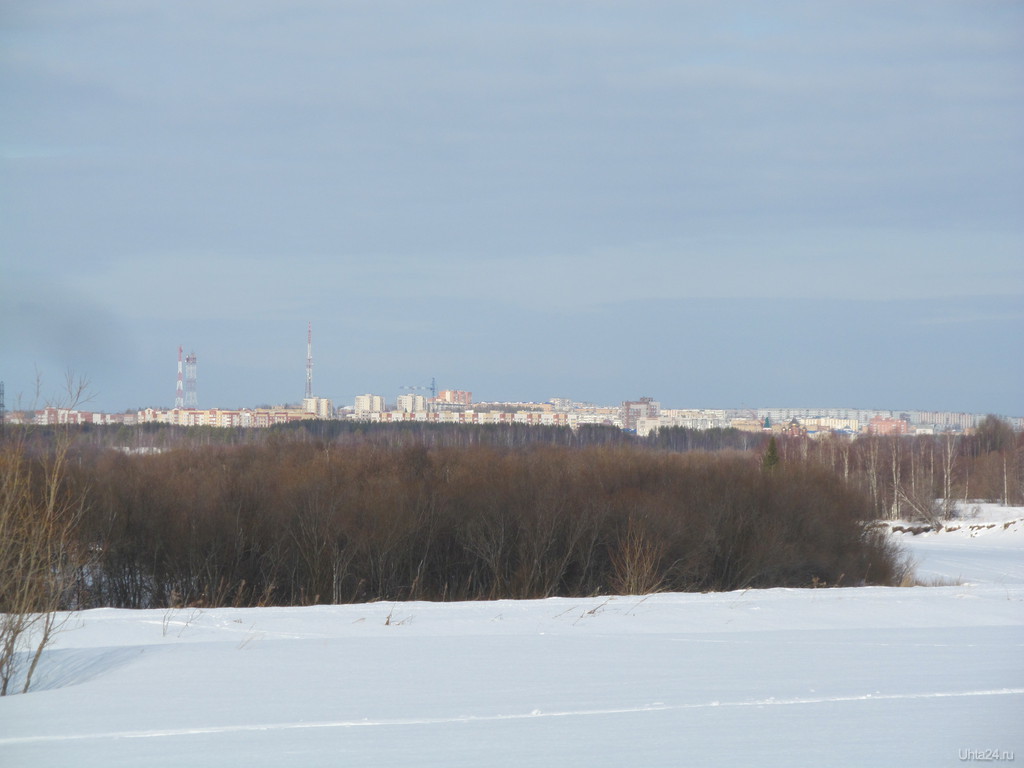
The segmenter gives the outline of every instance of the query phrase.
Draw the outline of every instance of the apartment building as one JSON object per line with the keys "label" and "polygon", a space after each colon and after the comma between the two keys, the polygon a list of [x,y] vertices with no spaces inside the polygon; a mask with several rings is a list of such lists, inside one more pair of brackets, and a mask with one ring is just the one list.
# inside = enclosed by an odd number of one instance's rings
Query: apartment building
{"label": "apartment building", "polygon": [[386,408],[385,400],[382,396],[370,394],[365,394],[356,396],[354,406],[354,416],[358,419],[366,419],[372,414],[384,412]]}
{"label": "apartment building", "polygon": [[660,403],[649,397],[642,397],[637,401],[623,401],[620,410],[620,418],[623,429],[633,431],[637,430],[638,420],[642,418],[649,419],[657,419],[660,414]]}
{"label": "apartment building", "polygon": [[403,413],[417,413],[427,411],[427,402],[425,397],[421,395],[411,394],[399,395],[396,401],[396,410]]}
{"label": "apartment building", "polygon": [[304,398],[302,407],[305,412],[312,414],[317,418],[326,419],[334,418],[334,408],[331,399],[316,397]]}
{"label": "apartment building", "polygon": [[468,406],[472,404],[472,392],[457,390],[440,390],[434,400],[435,404],[446,404]]}

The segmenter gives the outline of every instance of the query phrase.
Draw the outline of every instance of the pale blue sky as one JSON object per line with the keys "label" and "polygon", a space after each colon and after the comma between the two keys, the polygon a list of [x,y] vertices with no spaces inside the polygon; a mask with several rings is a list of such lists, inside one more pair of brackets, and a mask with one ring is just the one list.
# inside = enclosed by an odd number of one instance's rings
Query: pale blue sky
{"label": "pale blue sky", "polygon": [[314,323],[315,391],[344,404],[363,391],[394,397],[402,384],[471,389],[479,399],[545,399],[556,396],[611,403],[648,394],[673,407],[832,406],[943,409],[1024,415],[1024,4],[1017,2],[413,2],[193,2],[0,0],[0,370],[9,406],[30,403],[38,369],[46,396],[56,393],[68,367],[91,379],[95,407],[110,410],[172,404],[178,344],[199,355],[199,405],[228,407],[300,400],[304,390],[306,323]]}

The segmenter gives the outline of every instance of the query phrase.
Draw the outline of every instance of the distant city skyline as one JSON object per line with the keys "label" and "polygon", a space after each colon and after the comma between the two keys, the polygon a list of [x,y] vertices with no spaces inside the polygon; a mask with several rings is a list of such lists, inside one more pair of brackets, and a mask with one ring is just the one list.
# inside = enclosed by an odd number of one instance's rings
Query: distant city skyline
{"label": "distant city skyline", "polygon": [[[312,418],[369,420],[386,422],[436,420],[438,415],[477,414],[472,420],[454,420],[459,423],[512,423],[503,416],[530,413],[590,414],[584,420],[549,422],[572,427],[585,423],[607,423],[612,418],[622,428],[635,429],[639,420],[662,418],[662,425],[688,426],[697,430],[732,426],[734,421],[779,424],[794,421],[828,425],[828,430],[851,429],[863,431],[874,419],[903,420],[908,425],[958,431],[973,427],[987,417],[994,416],[1009,420],[1014,429],[1024,429],[1024,415],[1006,413],[828,406],[773,406],[709,408],[697,405],[679,407],[648,396],[601,403],[555,397],[544,400],[477,400],[469,390],[439,390],[432,396],[404,393],[391,398],[374,392],[357,395],[349,402],[338,402],[312,394],[297,402],[268,403],[231,408],[215,405],[182,404],[177,398],[174,406],[102,411],[83,401],[72,406],[50,403],[32,409],[14,408],[8,420],[19,424],[33,416],[38,423],[120,423],[120,416],[156,421],[187,425],[262,426]],[[239,423],[243,413],[263,413],[262,424]],[[504,417],[490,421],[476,418],[483,415]],[[404,387],[408,390],[433,389],[421,387]],[[522,423],[550,423],[528,419]]]}
{"label": "distant city skyline", "polygon": [[[104,394],[99,382],[87,373],[69,366],[51,380],[35,366],[29,391],[7,389],[7,408],[30,409],[66,402],[67,376],[86,384],[84,405],[96,410],[112,412],[145,408],[174,407],[177,396],[177,370],[173,357],[164,372],[163,392],[150,397],[130,396],[120,405]],[[204,369],[192,383],[191,402],[202,408],[215,407],[246,408],[268,405],[299,404],[307,391],[293,391],[283,398],[259,397],[248,381],[236,388],[252,395],[246,400],[227,394],[235,389],[222,376],[214,375],[215,386],[210,388],[221,401],[214,401],[207,397],[203,379],[205,361],[191,351],[192,366]],[[379,384],[376,388],[351,384],[348,392],[340,397],[325,393],[339,389],[329,382],[324,386],[318,384],[319,377],[336,370],[338,366],[317,361],[318,379],[312,381],[313,394],[341,404],[350,403],[359,395],[372,392],[391,402],[409,390],[429,390],[432,383],[440,389],[463,389],[456,383],[438,386],[436,376],[421,377],[407,376],[402,383],[391,386],[380,384],[380,376],[369,375],[366,380]],[[520,396],[506,388],[501,388],[499,397],[485,390],[477,402],[542,402],[562,398],[584,402],[611,404],[659,392],[657,388],[640,386],[633,391],[616,394],[605,386],[581,388],[587,393],[605,393],[596,397],[578,396],[574,393],[561,391],[547,396]],[[855,399],[843,401],[804,400],[824,409],[844,408],[894,411],[923,410],[969,413],[992,413],[1011,416],[1024,412],[1024,405],[1012,410],[960,407],[923,407],[913,403],[867,402]],[[679,400],[671,400],[674,408],[740,409],[807,407],[797,405],[797,401],[730,401],[697,402],[684,396]],[[305,353],[301,361],[301,388],[310,384]],[[962,401],[979,402],[973,394]],[[837,349],[831,355],[842,357]],[[473,380],[487,377],[469,377]]]}
{"label": "distant city skyline", "polygon": [[[355,396],[354,403],[337,407],[328,399],[312,396],[304,398],[301,405],[262,406],[238,409],[181,407],[143,409],[118,413],[97,412],[84,409],[49,406],[39,410],[15,412],[4,421],[12,424],[128,426],[146,424],[162,424],[183,427],[264,428],[311,420],[345,420],[381,425],[395,424],[506,425],[565,427],[575,430],[590,425],[615,427],[645,438],[664,428],[680,427],[692,430],[733,429],[750,433],[770,432],[787,436],[928,435],[969,432],[994,415],[911,410],[828,408],[773,408],[737,409],[667,408],[653,398],[643,397],[614,405],[583,403],[557,397],[545,402],[474,402],[470,392],[444,390],[429,398],[418,395],[399,395],[394,403],[370,393]],[[1024,431],[1024,416],[1000,415],[1013,430]]]}
{"label": "distant city skyline", "polygon": [[649,395],[678,407],[737,408],[797,404],[1009,414],[1024,412],[1024,93],[1024,4],[1000,2],[736,2],[550,3],[527,0],[353,3],[163,0],[0,2],[0,369],[8,410],[58,399],[66,369],[89,379],[90,407],[107,411],[174,404],[177,347],[198,355],[198,403],[228,408],[301,401],[306,387],[307,324],[313,324],[315,394],[343,404],[368,391],[390,397],[412,384],[471,390],[483,400],[570,398],[604,404]]}

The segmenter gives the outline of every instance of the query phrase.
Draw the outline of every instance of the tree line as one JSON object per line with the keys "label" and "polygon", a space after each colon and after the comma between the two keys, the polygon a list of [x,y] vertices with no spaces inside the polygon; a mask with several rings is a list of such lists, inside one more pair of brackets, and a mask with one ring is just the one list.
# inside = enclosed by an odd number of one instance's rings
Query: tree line
{"label": "tree line", "polygon": [[[75,510],[74,545],[80,561],[62,587],[62,607],[202,605],[296,605],[378,600],[454,600],[640,593],[662,590],[721,590],[751,587],[893,583],[903,575],[898,555],[884,538],[864,530],[871,511],[868,496],[839,482],[825,467],[793,464],[765,472],[755,452],[679,453],[647,451],[628,446],[427,447],[281,440],[251,445],[192,446],[141,456],[106,450],[77,450],[56,493],[62,505]],[[29,473],[33,489],[44,492],[47,456],[35,456]]]}
{"label": "tree line", "polygon": [[970,435],[812,439],[779,435],[766,462],[769,435],[725,430],[704,433],[670,429],[649,440],[600,427],[577,431],[527,426],[359,425],[313,422],[283,429],[235,431],[148,427],[135,429],[131,437],[150,440],[152,452],[110,450],[127,433],[118,428],[10,429],[0,453],[0,612],[16,615],[61,608],[335,603],[372,600],[517,598],[752,587],[897,583],[906,567],[886,540],[867,532],[864,523],[878,517],[939,518],[951,510],[945,500],[982,498],[1023,504],[1022,436],[994,417]]}
{"label": "tree line", "polygon": [[977,500],[1024,506],[1024,433],[1014,431],[1007,421],[988,415],[971,434],[948,433],[929,435],[863,435],[852,439],[840,436],[811,439],[804,436],[781,436],[778,441],[780,461],[809,463],[824,467],[870,496],[876,518],[917,519],[934,523],[952,514],[958,501],[967,504]]}
{"label": "tree line", "polygon": [[[854,438],[840,435],[813,438],[785,433],[777,436],[778,450],[787,463],[808,462],[826,467],[871,496],[875,516],[935,519],[950,513],[953,502],[977,499],[1024,505],[1024,433],[1015,432],[1006,421],[988,415],[973,433],[902,436],[861,435]],[[664,428],[644,438],[607,425],[586,425],[574,430],[567,427],[514,425],[468,425],[417,423],[377,424],[337,421],[305,421],[263,429],[231,429],[150,424],[135,426],[87,426],[76,429],[73,440],[78,448],[115,448],[148,451],[207,446],[329,442],[338,446],[371,444],[383,447],[471,448],[482,446],[513,449],[542,444],[577,449],[592,447],[627,447],[645,451],[704,452],[737,451],[764,453],[770,434],[729,429],[698,430],[678,427]],[[40,451],[45,451],[62,428],[35,428],[32,433]]]}

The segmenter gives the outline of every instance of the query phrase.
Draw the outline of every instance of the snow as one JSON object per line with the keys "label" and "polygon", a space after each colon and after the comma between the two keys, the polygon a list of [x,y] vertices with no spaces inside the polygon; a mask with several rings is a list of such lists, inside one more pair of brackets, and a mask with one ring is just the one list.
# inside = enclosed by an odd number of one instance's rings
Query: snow
{"label": "snow", "polygon": [[982,509],[960,529],[926,534],[896,534],[919,566],[919,578],[949,583],[938,587],[750,590],[742,592],[440,604],[398,603],[290,608],[153,611],[96,610],[74,615],[41,663],[33,693],[0,699],[0,766],[669,766],[696,765],[961,766],[969,752],[1024,759],[1024,523],[1024,509]]}
{"label": "snow", "polygon": [[[939,583],[943,581],[978,583],[1024,583],[1024,561],[1020,543],[1024,534],[1024,507],[1004,507],[988,503],[960,504],[957,517],[944,523],[941,531],[897,534],[912,554],[918,579],[925,582]],[[890,524],[913,528],[913,523],[903,522]],[[964,546],[964,538],[972,539],[969,546]]]}

